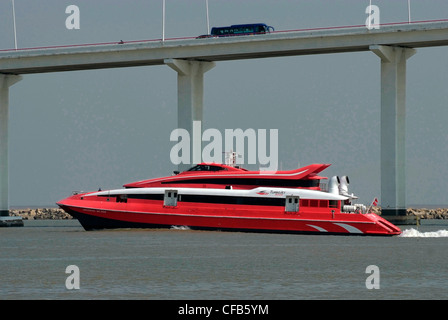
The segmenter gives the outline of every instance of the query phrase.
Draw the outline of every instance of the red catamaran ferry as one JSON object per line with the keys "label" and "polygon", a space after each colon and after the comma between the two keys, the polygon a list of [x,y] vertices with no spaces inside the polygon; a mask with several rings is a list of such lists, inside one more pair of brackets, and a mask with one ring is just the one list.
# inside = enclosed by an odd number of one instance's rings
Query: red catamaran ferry
{"label": "red catamaran ferry", "polygon": [[348,192],[348,178],[344,176],[340,180],[337,176],[330,179],[327,190],[321,189],[320,179],[327,179],[318,175],[329,164],[315,164],[294,170],[273,172],[251,171],[231,165],[208,163],[202,163],[186,171],[172,176],[135,182],[127,184],[121,189],[84,193],[77,193],[59,202],[59,206],[79,221],[85,230],[116,228],[170,228],[174,226],[186,226],[190,229],[279,233],[299,233],[391,236],[400,234],[401,230],[390,222],[373,213],[365,205],[353,203],[358,198]]}

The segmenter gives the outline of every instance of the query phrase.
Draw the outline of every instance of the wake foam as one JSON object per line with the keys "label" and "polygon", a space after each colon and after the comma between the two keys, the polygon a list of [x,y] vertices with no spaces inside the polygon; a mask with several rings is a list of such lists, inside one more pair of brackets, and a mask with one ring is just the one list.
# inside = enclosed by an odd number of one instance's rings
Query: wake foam
{"label": "wake foam", "polygon": [[430,232],[421,232],[415,229],[411,228],[412,229],[403,230],[401,234],[397,237],[414,237],[431,238],[448,237],[448,230],[441,230]]}
{"label": "wake foam", "polygon": [[187,226],[180,226],[172,225],[171,228],[173,230],[189,230],[191,229]]}

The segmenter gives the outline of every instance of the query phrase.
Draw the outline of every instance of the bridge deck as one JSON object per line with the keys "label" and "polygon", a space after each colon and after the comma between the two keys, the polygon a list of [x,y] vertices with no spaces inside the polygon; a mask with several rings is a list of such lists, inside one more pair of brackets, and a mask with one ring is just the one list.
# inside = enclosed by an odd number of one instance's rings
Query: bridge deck
{"label": "bridge deck", "polygon": [[313,29],[279,32],[263,35],[220,38],[186,39],[177,39],[165,41],[155,40],[85,45],[61,46],[0,51],[0,73],[9,74],[24,74],[93,69],[158,65],[163,65],[165,59],[179,59],[209,61],[219,61],[316,54],[363,51],[368,51],[371,45],[385,45],[416,48],[448,45],[448,20],[433,22],[423,22],[407,24],[397,24],[381,25],[380,29],[369,30],[363,26]]}

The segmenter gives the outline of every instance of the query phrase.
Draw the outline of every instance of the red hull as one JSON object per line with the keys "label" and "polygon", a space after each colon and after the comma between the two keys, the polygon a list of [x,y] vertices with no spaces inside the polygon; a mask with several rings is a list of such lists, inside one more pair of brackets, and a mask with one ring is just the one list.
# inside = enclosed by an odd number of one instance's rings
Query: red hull
{"label": "red hull", "polygon": [[340,234],[351,235],[380,235],[389,236],[401,234],[401,230],[384,219],[372,213],[366,214],[342,213],[339,209],[325,208],[301,207],[301,211],[292,213],[286,212],[284,206],[232,205],[225,205],[214,203],[198,203],[180,202],[175,206],[165,206],[161,200],[137,200],[124,203],[113,201],[109,201],[104,198],[94,197],[90,199],[82,199],[84,195],[75,195],[57,203],[67,212],[77,218],[86,230],[110,228],[169,228],[173,226],[187,226],[192,229],[261,232],[296,233]]}

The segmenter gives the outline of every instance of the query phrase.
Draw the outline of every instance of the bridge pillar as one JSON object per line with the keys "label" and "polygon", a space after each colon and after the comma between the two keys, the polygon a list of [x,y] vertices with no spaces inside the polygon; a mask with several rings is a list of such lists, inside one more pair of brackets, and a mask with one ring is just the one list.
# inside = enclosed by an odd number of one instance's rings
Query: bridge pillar
{"label": "bridge pillar", "polygon": [[9,217],[9,179],[8,156],[8,133],[9,111],[9,87],[22,79],[22,77],[17,75],[12,75],[0,74],[0,226],[23,225],[23,223],[20,218],[15,218]]}
{"label": "bridge pillar", "polygon": [[406,212],[406,182],[405,139],[406,93],[406,61],[416,53],[416,49],[387,46],[375,45],[369,49],[381,58],[381,199],[382,215],[391,217],[397,220],[405,220]]}
{"label": "bridge pillar", "polygon": [[204,74],[215,66],[215,62],[196,61],[173,59],[165,59],[164,63],[170,67],[178,73],[178,129],[182,128],[187,130],[190,136],[190,146],[191,154],[190,163],[185,164],[183,163],[179,164],[179,171],[183,171],[189,168],[193,164],[201,163],[202,147],[202,132],[193,132],[193,130],[202,130],[196,126],[192,126],[194,121],[200,121],[202,124],[203,116],[203,86]]}

